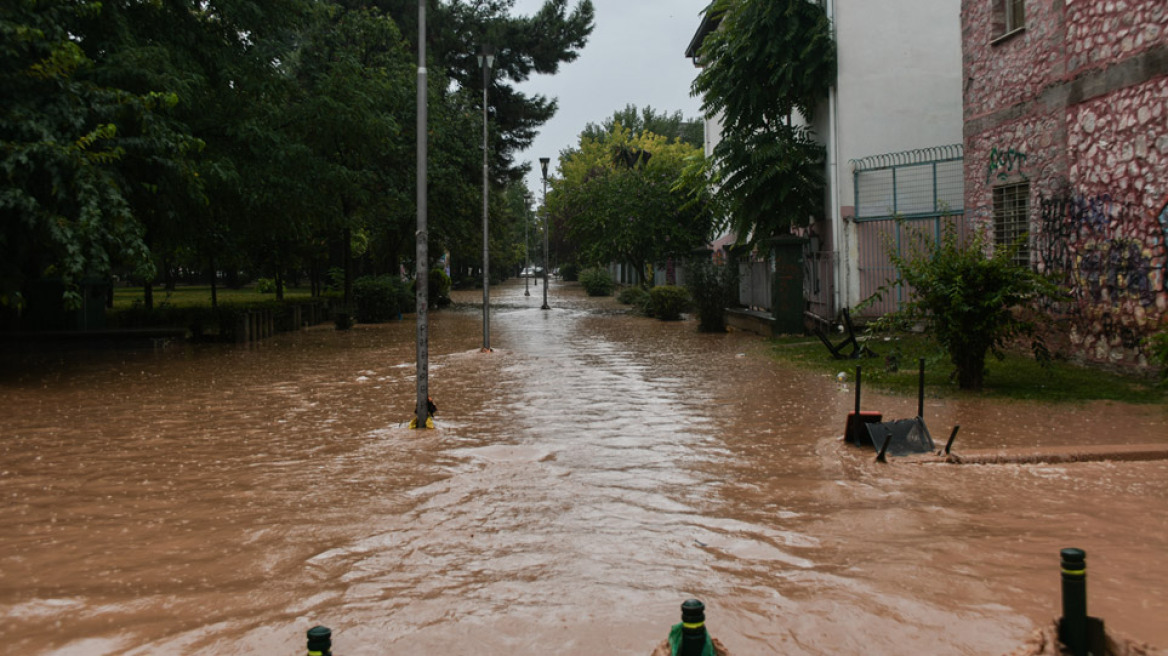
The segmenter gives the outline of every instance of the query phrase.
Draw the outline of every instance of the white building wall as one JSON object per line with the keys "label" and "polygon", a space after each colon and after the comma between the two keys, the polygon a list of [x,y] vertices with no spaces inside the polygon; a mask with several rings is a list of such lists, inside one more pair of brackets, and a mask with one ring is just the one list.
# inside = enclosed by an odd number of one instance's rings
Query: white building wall
{"label": "white building wall", "polygon": [[829,0],[829,9],[833,14],[839,60],[837,86],[828,108],[815,118],[829,148],[828,159],[836,175],[829,175],[829,213],[833,230],[845,236],[838,245],[840,269],[837,275],[840,305],[850,307],[858,303],[856,242],[849,221],[854,212],[854,183],[850,160],[870,156],[962,142],[962,69],[960,0]]}
{"label": "white building wall", "polygon": [[723,134],[723,114],[719,113],[711,117],[705,117],[704,124],[705,128],[704,137],[704,151],[706,157],[710,157],[717,144],[721,142]]}

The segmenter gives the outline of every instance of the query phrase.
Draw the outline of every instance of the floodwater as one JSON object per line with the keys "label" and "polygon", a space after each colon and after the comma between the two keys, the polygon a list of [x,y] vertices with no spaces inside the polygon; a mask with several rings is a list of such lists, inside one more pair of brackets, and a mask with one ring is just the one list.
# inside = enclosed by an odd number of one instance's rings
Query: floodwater
{"label": "floodwater", "polygon": [[[337,656],[404,653],[446,655],[649,654],[678,619],[680,602],[695,596],[707,603],[707,627],[737,656],[760,654],[1002,654],[1018,646],[1034,627],[1060,614],[1058,549],[1073,546],[1087,550],[1089,611],[1126,635],[1168,647],[1168,462],[953,466],[872,463],[873,455],[839,441],[853,393],[830,377],[786,368],[768,359],[766,342],[750,334],[701,335],[693,321],[669,323],[624,315],[613,299],[587,299],[576,286],[552,284],[548,311],[539,310],[544,289],[513,282],[492,288],[491,353],[482,353],[480,291],[461,296],[469,304],[431,313],[431,393],[439,408],[436,431],[406,429],[414,403],[414,323],[410,320],[337,332],[328,324],[247,346],[188,346],[3,353],[0,371],[0,641],[6,654],[302,654],[305,630],[320,623],[332,628]],[[935,436],[962,424],[955,448],[1168,442],[1168,409],[1110,403],[1075,406],[928,399],[925,416]],[[866,394],[864,406],[894,418],[914,416],[917,400]]]}

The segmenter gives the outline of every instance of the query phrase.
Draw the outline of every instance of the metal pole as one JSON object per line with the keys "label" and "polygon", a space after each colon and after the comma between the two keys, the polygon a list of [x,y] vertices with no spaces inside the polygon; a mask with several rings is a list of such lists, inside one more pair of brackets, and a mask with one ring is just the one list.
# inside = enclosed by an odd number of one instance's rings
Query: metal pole
{"label": "metal pole", "polygon": [[530,296],[529,286],[529,282],[531,275],[530,267],[529,244],[528,232],[530,217],[525,203],[525,257],[524,264],[525,296]]}
{"label": "metal pole", "polygon": [[1085,656],[1088,652],[1088,624],[1086,590],[1085,561],[1085,551],[1075,548],[1065,548],[1060,551],[1061,561],[1062,601],[1063,614],[1059,624],[1059,638],[1067,647],[1072,656]]}
{"label": "metal pole", "polygon": [[493,49],[489,46],[484,45],[480,58],[483,70],[483,187],[482,191],[483,205],[482,225],[483,231],[483,345],[482,350],[486,352],[490,351],[490,334],[489,251],[489,232],[488,228],[489,218],[488,199],[489,189],[488,132],[488,95],[489,71],[491,64]]}
{"label": "metal pole", "polygon": [[543,190],[544,240],[544,254],[545,258],[543,302],[541,309],[546,310],[551,309],[547,302],[548,280],[548,273],[550,266],[550,257],[548,243],[549,238],[548,215],[546,204],[547,171],[550,158],[544,157],[540,159],[542,172]]}
{"label": "metal pole", "polygon": [[418,428],[425,428],[428,414],[428,276],[427,189],[427,78],[425,46],[426,34],[426,0],[418,0],[418,55],[419,59],[417,78],[417,169],[416,174],[417,198],[416,273],[417,351],[416,380],[416,415]]}

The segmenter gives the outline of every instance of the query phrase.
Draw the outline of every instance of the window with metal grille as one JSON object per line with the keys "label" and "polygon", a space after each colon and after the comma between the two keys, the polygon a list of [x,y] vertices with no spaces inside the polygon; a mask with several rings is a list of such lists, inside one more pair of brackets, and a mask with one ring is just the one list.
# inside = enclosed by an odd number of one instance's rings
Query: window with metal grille
{"label": "window with metal grille", "polygon": [[1029,182],[1001,186],[993,188],[994,248],[1017,248],[1011,260],[1017,266],[1030,268],[1030,250],[1028,241],[1029,225],[1028,201],[1029,195]]}

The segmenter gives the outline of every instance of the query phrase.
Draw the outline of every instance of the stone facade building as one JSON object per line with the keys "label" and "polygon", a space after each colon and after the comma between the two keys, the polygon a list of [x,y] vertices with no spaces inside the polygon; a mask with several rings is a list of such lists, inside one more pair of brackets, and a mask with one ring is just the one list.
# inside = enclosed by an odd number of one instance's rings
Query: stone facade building
{"label": "stone facade building", "polygon": [[975,225],[991,231],[996,248],[1020,242],[1017,261],[1058,276],[1069,296],[1054,307],[1060,328],[1048,336],[1048,344],[1084,360],[1111,364],[1147,366],[1142,339],[1168,327],[1168,291],[1166,283],[1168,220],[1168,3],[1163,0],[962,0],[964,105],[965,215]]}

